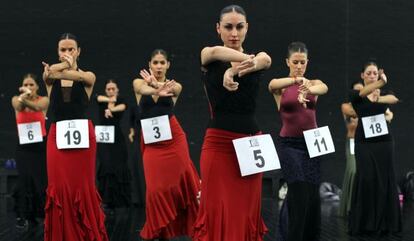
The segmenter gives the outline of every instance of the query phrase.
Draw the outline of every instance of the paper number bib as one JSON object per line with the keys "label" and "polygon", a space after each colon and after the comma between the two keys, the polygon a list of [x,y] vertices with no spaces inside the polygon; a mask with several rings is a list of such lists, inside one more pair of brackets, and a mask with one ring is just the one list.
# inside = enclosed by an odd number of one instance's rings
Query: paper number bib
{"label": "paper number bib", "polygon": [[324,126],[324,127],[317,128],[309,130],[303,132],[307,147],[310,158],[323,155],[330,153],[335,152],[335,148],[333,142],[328,126]]}
{"label": "paper number bib", "polygon": [[263,172],[278,169],[280,169],[280,164],[278,156],[272,139],[269,134],[262,135],[252,136],[236,139],[232,141],[234,146],[239,164],[241,175],[244,176]]}
{"label": "paper number bib", "polygon": [[96,142],[99,143],[114,143],[115,139],[115,128],[116,127],[112,126],[96,125],[95,128]]}
{"label": "paper number bib", "polygon": [[89,131],[88,120],[84,119],[76,119],[70,120],[60,121],[56,123],[56,141],[58,149],[68,149],[85,148],[89,148]]}
{"label": "paper number bib", "polygon": [[40,122],[34,122],[30,123],[26,123],[18,124],[19,143],[22,144],[26,144],[42,142],[43,140],[42,131]]}
{"label": "paper number bib", "polygon": [[168,115],[162,115],[164,116],[160,116],[152,118],[142,119],[141,122],[144,143],[147,144],[163,141],[172,139],[172,135]]}
{"label": "paper number bib", "polygon": [[362,118],[363,130],[364,130],[365,138],[370,138],[385,135],[389,133],[388,130],[384,114],[380,114],[378,115],[370,116]]}

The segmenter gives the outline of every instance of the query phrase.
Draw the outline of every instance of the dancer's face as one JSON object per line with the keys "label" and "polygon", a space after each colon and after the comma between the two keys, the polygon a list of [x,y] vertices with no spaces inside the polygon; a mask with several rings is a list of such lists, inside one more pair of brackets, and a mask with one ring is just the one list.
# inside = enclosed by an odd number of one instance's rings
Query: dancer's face
{"label": "dancer's face", "polygon": [[157,79],[161,79],[165,78],[167,71],[168,70],[170,66],[170,62],[168,61],[164,55],[160,54],[156,54],[151,60],[149,63],[149,67],[152,71],[154,75]]}
{"label": "dancer's face", "polygon": [[302,52],[295,52],[291,54],[289,58],[286,59],[286,63],[290,70],[290,76],[295,77],[303,77],[306,71],[307,66],[308,62],[307,54]]}
{"label": "dancer's face", "polygon": [[117,86],[117,84],[113,83],[107,83],[106,86],[105,91],[107,96],[110,97],[117,96],[119,92],[119,90]]}
{"label": "dancer's face", "polygon": [[65,55],[69,55],[72,56],[75,61],[76,61],[80,54],[80,49],[78,46],[76,41],[71,39],[62,39],[64,40],[60,40],[58,44],[58,50],[59,60],[62,62],[64,62],[63,56]]}
{"label": "dancer's face", "polygon": [[242,45],[245,39],[247,32],[248,28],[248,24],[245,16],[239,13],[235,12],[224,13],[219,23],[217,23],[216,28],[217,32],[220,36],[220,37],[224,44],[224,46],[240,51],[242,50]]}
{"label": "dancer's face", "polygon": [[39,87],[34,79],[30,77],[28,77],[24,79],[22,83],[22,87],[26,87],[27,88],[31,91],[31,95],[36,95],[39,88]]}
{"label": "dancer's face", "polygon": [[378,67],[374,65],[370,65],[366,67],[363,73],[361,73],[361,77],[363,80],[365,85],[372,83],[378,80],[379,79],[378,68]]}

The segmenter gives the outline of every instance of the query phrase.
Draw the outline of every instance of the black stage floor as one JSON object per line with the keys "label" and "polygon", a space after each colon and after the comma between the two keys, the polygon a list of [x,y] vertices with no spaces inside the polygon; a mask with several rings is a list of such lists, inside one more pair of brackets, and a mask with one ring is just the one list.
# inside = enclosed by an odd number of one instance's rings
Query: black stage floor
{"label": "black stage floor", "polygon": [[[338,202],[324,202],[322,205],[322,226],[321,241],[398,241],[402,240],[407,241],[414,241],[414,202],[406,202],[403,206],[403,216],[404,230],[400,237],[396,236],[374,237],[352,237],[346,234],[346,221],[336,215],[338,206]],[[107,216],[107,230],[111,241],[138,241],[142,240],[138,236],[138,232],[143,224],[145,216],[142,208],[132,208],[128,209],[117,209],[115,215],[111,216]],[[23,231],[15,229],[15,218],[13,213],[9,212],[5,215],[3,211],[0,220],[0,241],[39,241],[43,240],[43,226],[41,225],[31,227],[27,230]],[[278,207],[277,201],[273,199],[268,198],[263,200],[263,218],[270,231],[265,237],[265,241],[276,241],[276,231]],[[188,241],[191,239],[185,238],[178,238],[173,241]]]}

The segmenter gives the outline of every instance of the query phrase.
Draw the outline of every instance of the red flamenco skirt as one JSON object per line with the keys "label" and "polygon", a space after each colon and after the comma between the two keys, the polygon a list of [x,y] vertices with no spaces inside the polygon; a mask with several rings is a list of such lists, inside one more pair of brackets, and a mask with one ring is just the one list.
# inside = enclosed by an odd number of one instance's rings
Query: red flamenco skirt
{"label": "red flamenco skirt", "polygon": [[173,115],[170,119],[170,124],[173,138],[170,140],[145,145],[141,135],[141,146],[143,157],[144,170],[146,183],[146,221],[139,235],[144,239],[153,239],[158,238],[169,239],[179,236],[191,236],[199,207],[197,199],[197,195],[200,189],[200,181],[196,170],[190,158],[186,136],[176,118]]}
{"label": "red flamenco skirt", "polygon": [[57,149],[56,140],[56,125],[52,124],[49,132],[47,144],[47,168],[48,180],[47,197],[45,211],[45,241],[108,241],[104,221],[105,217],[100,205],[101,201],[95,185],[95,163],[96,143],[93,123],[89,120],[89,137],[90,147],[85,149],[71,149],[61,150]]}
{"label": "red flamenco skirt", "polygon": [[194,241],[262,241],[265,234],[268,231],[261,217],[261,206],[262,174],[251,175],[244,177],[241,176],[239,166],[234,148],[232,142],[233,139],[245,137],[247,135],[218,129],[208,128],[206,133],[200,159],[202,183],[201,188],[201,200],[199,213],[195,226],[195,234],[193,238]]}

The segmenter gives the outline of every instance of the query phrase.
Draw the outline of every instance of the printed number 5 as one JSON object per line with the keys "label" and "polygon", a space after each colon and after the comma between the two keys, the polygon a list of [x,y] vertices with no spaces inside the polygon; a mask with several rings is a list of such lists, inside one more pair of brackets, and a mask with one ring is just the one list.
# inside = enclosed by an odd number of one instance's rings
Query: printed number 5
{"label": "printed number 5", "polygon": [[260,168],[263,168],[265,166],[265,162],[264,158],[259,154],[261,154],[261,150],[255,150],[253,151],[254,157],[254,158],[257,162],[258,161],[260,162],[256,163],[256,166]]}

